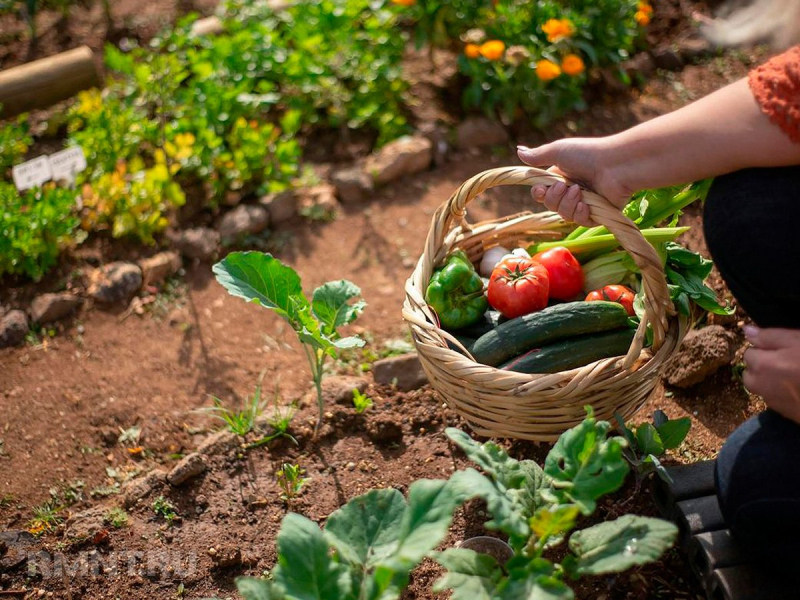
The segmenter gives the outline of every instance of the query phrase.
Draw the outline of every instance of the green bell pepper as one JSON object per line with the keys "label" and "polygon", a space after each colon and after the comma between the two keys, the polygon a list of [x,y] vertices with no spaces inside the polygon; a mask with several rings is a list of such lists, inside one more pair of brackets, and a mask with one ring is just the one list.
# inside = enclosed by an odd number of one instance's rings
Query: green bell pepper
{"label": "green bell pepper", "polygon": [[473,324],[481,318],[488,308],[488,301],[484,294],[484,283],[463,251],[457,251],[448,257],[444,267],[434,273],[426,290],[425,298],[428,303],[436,312],[443,328],[450,330],[456,330]]}

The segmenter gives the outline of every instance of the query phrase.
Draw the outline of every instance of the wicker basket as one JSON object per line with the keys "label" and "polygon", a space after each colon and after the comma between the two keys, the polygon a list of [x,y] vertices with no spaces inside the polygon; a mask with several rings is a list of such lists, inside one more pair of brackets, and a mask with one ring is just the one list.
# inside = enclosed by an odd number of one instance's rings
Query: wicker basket
{"label": "wicker basket", "polygon": [[[659,256],[633,223],[601,196],[586,190],[582,197],[589,207],[592,220],[606,227],[632,256],[641,271],[646,306],[643,318],[627,355],[623,357],[607,358],[573,370],[545,375],[532,375],[506,371],[477,363],[453,336],[438,327],[438,321],[423,297],[434,270],[453,249],[464,249],[474,262],[479,261],[485,250],[497,245],[513,248],[523,242],[560,239],[575,227],[553,212],[524,213],[471,225],[465,219],[467,204],[485,190],[502,185],[551,185],[565,179],[551,172],[525,167],[508,167],[485,171],[466,181],[434,215],[423,253],[406,285],[403,316],[410,326],[419,357],[432,385],[478,434],[550,442],[555,441],[563,431],[581,422],[585,416],[584,405],[592,405],[598,418],[609,419],[616,410],[627,418],[642,406],[655,386],[668,360],[678,347],[687,327],[687,320],[675,315]],[[648,322],[653,326],[653,347],[642,349]],[[448,348],[448,342],[457,345],[464,353]]]}

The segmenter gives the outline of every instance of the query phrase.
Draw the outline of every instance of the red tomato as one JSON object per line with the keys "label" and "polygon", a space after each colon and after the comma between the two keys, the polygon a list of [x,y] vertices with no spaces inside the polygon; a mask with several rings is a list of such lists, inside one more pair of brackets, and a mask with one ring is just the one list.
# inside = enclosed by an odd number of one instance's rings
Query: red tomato
{"label": "red tomato", "polygon": [[532,258],[544,266],[548,273],[550,285],[550,298],[561,300],[571,300],[582,291],[584,279],[582,268],[575,256],[565,247],[555,247],[537,254]]}
{"label": "red tomato", "polygon": [[633,306],[635,295],[633,291],[626,287],[621,285],[607,285],[601,289],[590,292],[585,299],[587,301],[607,301],[619,303],[624,307],[629,315],[633,316],[635,313]]}
{"label": "red tomato", "polygon": [[547,306],[549,289],[549,282],[547,270],[540,264],[528,258],[520,257],[509,257],[498,264],[493,271],[488,286],[488,300],[491,306],[502,313],[506,318],[512,318],[543,309]]}

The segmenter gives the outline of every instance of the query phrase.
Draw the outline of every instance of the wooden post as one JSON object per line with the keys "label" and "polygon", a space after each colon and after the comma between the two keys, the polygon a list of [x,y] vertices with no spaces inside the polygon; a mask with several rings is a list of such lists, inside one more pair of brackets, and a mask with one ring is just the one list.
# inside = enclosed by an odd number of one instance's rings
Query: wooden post
{"label": "wooden post", "polygon": [[59,101],[69,98],[79,91],[100,85],[100,80],[95,63],[93,51],[87,46],[81,47],[18,66],[0,72],[0,103],[2,107],[0,117],[5,118],[34,109],[47,107]]}

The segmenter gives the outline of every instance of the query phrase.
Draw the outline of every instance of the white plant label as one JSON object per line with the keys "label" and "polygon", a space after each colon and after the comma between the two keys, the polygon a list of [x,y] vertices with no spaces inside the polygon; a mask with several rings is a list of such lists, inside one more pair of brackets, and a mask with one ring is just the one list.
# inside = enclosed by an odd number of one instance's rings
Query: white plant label
{"label": "white plant label", "polygon": [[50,161],[48,156],[39,156],[39,157],[12,167],[12,177],[15,185],[20,192],[33,187],[40,186],[52,178],[52,173]]}
{"label": "white plant label", "polygon": [[76,174],[86,169],[87,163],[82,148],[78,146],[73,146],[55,153],[49,156],[52,174],[52,179],[72,181]]}

